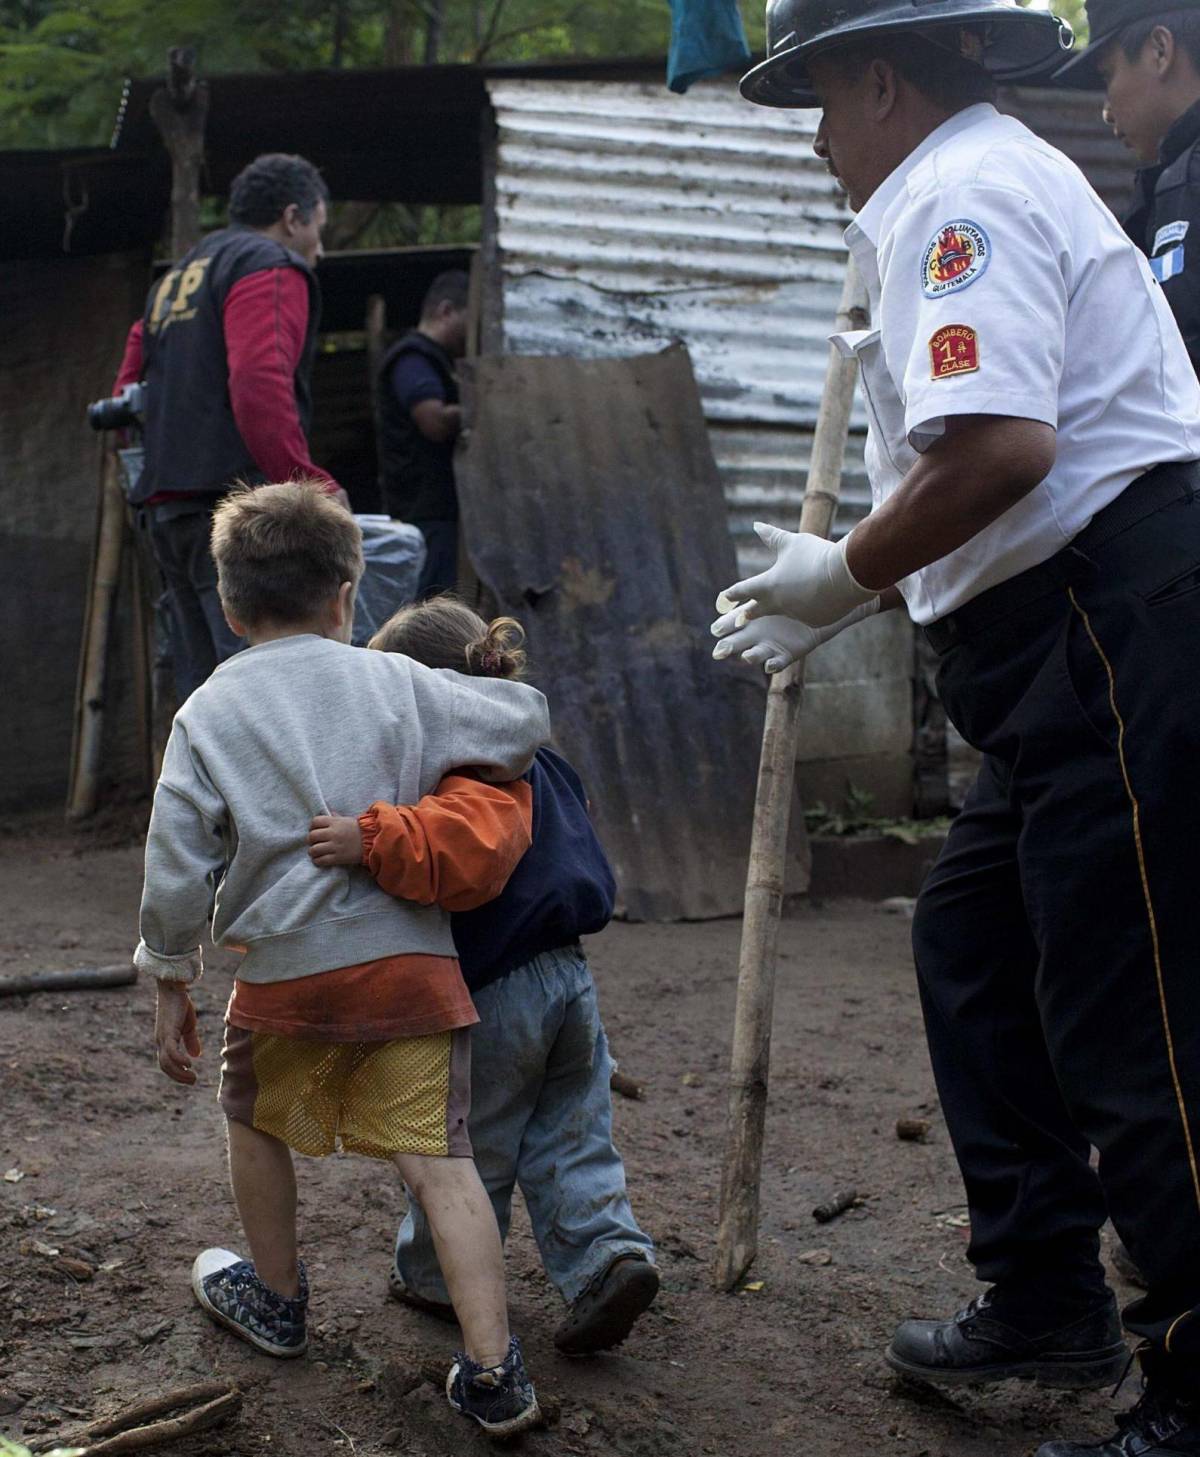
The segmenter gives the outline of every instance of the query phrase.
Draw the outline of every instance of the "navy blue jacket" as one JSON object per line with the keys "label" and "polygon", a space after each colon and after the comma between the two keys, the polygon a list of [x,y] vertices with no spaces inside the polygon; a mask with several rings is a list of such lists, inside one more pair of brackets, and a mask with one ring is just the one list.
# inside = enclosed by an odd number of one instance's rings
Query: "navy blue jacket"
{"label": "navy blue jacket", "polygon": [[538,954],[572,944],[583,935],[600,931],[612,917],[615,893],[615,877],[593,828],[582,782],[567,761],[550,749],[542,748],[525,777],[532,787],[532,842],[499,897],[476,910],[452,914],[452,932],[465,981],[474,993]]}

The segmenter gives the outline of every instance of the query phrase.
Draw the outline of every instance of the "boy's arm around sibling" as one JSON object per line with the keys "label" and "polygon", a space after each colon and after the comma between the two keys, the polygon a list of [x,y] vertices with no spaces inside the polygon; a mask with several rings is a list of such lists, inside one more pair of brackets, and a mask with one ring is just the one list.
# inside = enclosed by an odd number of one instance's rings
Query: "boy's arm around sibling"
{"label": "boy's arm around sibling", "polygon": [[[203,726],[222,773],[212,771],[189,737],[186,712],[176,721],[166,753],[147,840],[146,874],[136,966],[157,978],[159,992],[156,1037],[160,1067],[177,1082],[195,1082],[190,1059],[199,1055],[194,1013],[186,987],[202,973],[201,937],[211,922],[215,893],[240,834],[253,859],[252,826],[235,827],[228,806],[227,777],[234,787],[258,789],[261,771],[272,768],[258,760],[250,768],[237,762],[238,739],[222,732],[219,718]],[[489,680],[469,680],[454,672],[428,670],[409,663],[408,679],[416,723],[438,725],[423,744],[424,781],[437,783],[450,769],[471,764],[485,780],[512,781],[522,775],[549,734],[549,712],[543,695],[525,685]]]}
{"label": "boy's arm around sibling", "polygon": [[308,840],[310,857],[317,866],[361,865],[371,872],[380,888],[396,897],[454,912],[472,910],[498,897],[532,840],[532,789],[523,779],[505,785],[484,783],[471,774],[451,774],[415,805],[399,806],[379,801],[358,817],[322,816],[313,820]]}

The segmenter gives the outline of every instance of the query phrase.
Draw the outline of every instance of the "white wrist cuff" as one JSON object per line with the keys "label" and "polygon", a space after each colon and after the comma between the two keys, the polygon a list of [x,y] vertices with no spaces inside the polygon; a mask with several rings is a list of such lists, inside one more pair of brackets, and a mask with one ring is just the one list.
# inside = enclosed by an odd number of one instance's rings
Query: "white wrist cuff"
{"label": "white wrist cuff", "polygon": [[173,955],[167,955],[153,951],[141,940],[134,954],[134,964],[138,971],[153,977],[157,980],[172,981],[191,984],[199,980],[203,973],[203,948],[199,946],[190,951]]}

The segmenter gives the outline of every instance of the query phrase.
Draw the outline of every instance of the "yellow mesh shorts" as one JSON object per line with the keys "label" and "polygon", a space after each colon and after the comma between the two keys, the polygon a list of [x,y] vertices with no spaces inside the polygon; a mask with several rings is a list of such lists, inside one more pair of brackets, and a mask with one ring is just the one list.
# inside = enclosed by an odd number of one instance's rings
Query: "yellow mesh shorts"
{"label": "yellow mesh shorts", "polygon": [[340,1043],[308,1041],[226,1026],[219,1100],[226,1117],[278,1138],[298,1153],[321,1157],[339,1149],[387,1160],[398,1154],[471,1157],[466,1115],[469,1111],[469,1029],[381,1042]]}

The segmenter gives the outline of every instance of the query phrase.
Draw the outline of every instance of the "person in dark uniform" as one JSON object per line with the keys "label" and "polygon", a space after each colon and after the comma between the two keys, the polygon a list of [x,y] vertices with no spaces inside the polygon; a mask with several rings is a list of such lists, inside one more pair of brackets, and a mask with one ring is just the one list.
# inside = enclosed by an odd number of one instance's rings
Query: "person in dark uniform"
{"label": "person in dark uniform", "polygon": [[861,366],[873,511],[839,542],[763,526],[775,564],[725,592],[738,607],[714,624],[724,656],[769,648],[772,665],[870,612],[903,604],[940,658],[938,688],[952,722],[983,755],[980,773],[918,898],[912,937],[930,1055],[971,1214],[970,1258],[987,1288],[952,1317],[902,1322],[885,1356],[896,1371],[939,1385],[1023,1379],[1080,1389],[1120,1378],[1128,1356],[1099,1257],[1099,1229],[1108,1214],[1148,1279],[1148,1291],[1124,1310],[1125,1328],[1142,1338],[1143,1396],[1108,1441],[1043,1444],[1037,1457],[1165,1457],[1200,1453],[1200,913],[1190,861],[1200,783],[1200,387],[1161,287],[1076,165],[991,103],[991,80],[1047,74],[1062,62],[1054,17],[1001,0],[770,0],[767,60],[743,79],[743,94],[765,105],[822,107],[814,149],[841,182],[856,213],[845,240],[866,285],[875,327],[836,340]]}
{"label": "person in dark uniform", "polygon": [[[1145,0],[1091,0],[1087,7],[1091,44],[1071,58],[1055,79],[1068,88],[1106,91],[1103,118],[1141,163],[1131,204],[1121,220],[1130,239],[1145,253],[1179,325],[1194,369],[1200,374],[1200,266],[1196,266],[1200,232],[1188,238],[1192,223],[1200,224],[1200,0],[1168,0],[1160,9]],[[1145,1289],[1145,1278],[1119,1239],[1111,1250],[1114,1264],[1126,1280]]]}
{"label": "person in dark uniform", "polygon": [[453,465],[454,445],[462,427],[455,362],[465,354],[467,337],[468,275],[455,269],[436,276],[425,296],[418,326],[388,349],[382,364],[380,392],[382,483],[385,510],[393,517],[418,525],[426,539],[427,558],[418,589],[418,598],[454,588],[457,578],[457,535],[458,507]]}
{"label": "person in dark uniform", "polygon": [[1200,374],[1200,0],[1089,0],[1087,7],[1091,43],[1057,72],[1056,81],[1065,86],[1106,92],[1104,118],[1143,165],[1137,174],[1133,202],[1122,220],[1130,239],[1145,252],[1182,332],[1193,365]]}
{"label": "person in dark uniform", "polygon": [[310,379],[320,320],[320,292],[316,274],[329,194],[317,169],[302,157],[267,153],[250,164],[233,181],[229,202],[230,225],[201,239],[150,291],[143,317],[132,325],[114,392],[139,379],[146,380],[145,465],[131,502],[145,514],[154,554],[163,578],[171,620],[174,676],[180,703],[243,643],[226,623],[217,594],[217,572],[209,548],[212,512],[233,485],[314,479],[349,509],[346,492],[310,459],[306,435],[311,419]]}

